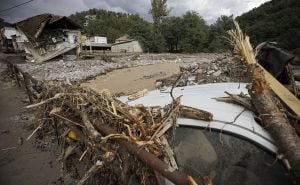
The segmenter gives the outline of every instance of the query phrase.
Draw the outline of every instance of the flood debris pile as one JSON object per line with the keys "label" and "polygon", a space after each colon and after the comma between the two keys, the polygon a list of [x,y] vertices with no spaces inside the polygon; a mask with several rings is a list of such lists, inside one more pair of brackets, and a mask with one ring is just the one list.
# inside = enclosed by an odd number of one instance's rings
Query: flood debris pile
{"label": "flood debris pile", "polygon": [[[174,99],[170,104],[163,107],[146,107],[139,105],[133,107],[123,103],[118,100],[107,90],[99,92],[76,85],[71,85],[54,82],[40,81],[31,76],[14,64],[8,63],[8,68],[11,75],[16,81],[19,86],[25,87],[31,104],[25,108],[34,110],[39,118],[34,130],[27,139],[28,140],[37,134],[39,140],[44,140],[47,142],[57,142],[61,152],[58,160],[62,162],[63,174],[59,181],[63,184],[132,184],[135,182],[142,184],[159,184],[163,176],[175,184],[196,184],[193,178],[177,170],[177,165],[173,155],[172,146],[175,132],[177,116],[202,120],[211,121],[213,117],[212,113],[190,107],[180,105],[180,98]],[[209,177],[205,177],[202,182],[198,182],[198,184],[208,184],[212,182]]]}
{"label": "flood debris pile", "polygon": [[[210,83],[231,82],[250,82],[249,73],[246,66],[242,62],[240,59],[225,55],[225,56],[221,57],[217,57],[216,59],[210,61],[202,62],[185,63],[180,66],[180,71],[189,73],[182,77],[176,87],[181,87],[189,85],[193,85]],[[180,74],[177,74],[172,76],[165,78],[160,79],[156,81],[156,87],[159,89],[172,86],[175,80]]]}
{"label": "flood debris pile", "polygon": [[45,129],[54,130],[62,150],[59,160],[63,163],[64,169],[69,172],[77,174],[75,178],[78,184],[134,184],[135,181],[141,184],[159,184],[162,175],[176,184],[189,184],[193,182],[193,178],[178,171],[171,147],[175,132],[177,115],[191,117],[198,119],[212,120],[212,116],[210,113],[189,107],[180,106],[180,98],[175,99],[172,103],[163,107],[145,107],[142,105],[130,106],[119,101],[107,90],[99,92],[77,86],[44,84],[40,97],[41,101],[26,107],[32,109],[36,108],[43,122],[41,126]]}
{"label": "flood debris pile", "polygon": [[103,75],[113,70],[125,68],[157,64],[164,63],[160,60],[137,60],[128,62],[128,61],[121,60],[116,62],[115,60],[110,58],[110,60],[105,60],[98,59],[92,60],[87,60],[67,61],[63,60],[55,61],[39,64],[28,63],[22,64],[18,64],[18,67],[24,71],[30,74],[36,78],[41,80],[50,81],[67,82],[65,81],[76,82],[80,82],[88,80],[93,78],[99,75]]}
{"label": "flood debris pile", "polygon": [[168,63],[172,64],[179,63],[186,65],[201,64],[206,65],[205,64],[215,60],[218,57],[223,55],[213,54],[205,54],[192,56],[184,55],[175,55],[159,54],[155,55],[149,54],[140,55],[120,56],[119,57],[106,55],[96,57],[92,59],[61,60],[55,59],[52,61],[45,62],[37,64],[38,63],[19,63],[18,66],[21,70],[29,74],[37,79],[45,81],[56,81],[64,83],[69,82],[84,82],[88,80],[92,79],[100,75],[104,75],[112,71],[117,69],[130,68],[134,67],[151,65]]}

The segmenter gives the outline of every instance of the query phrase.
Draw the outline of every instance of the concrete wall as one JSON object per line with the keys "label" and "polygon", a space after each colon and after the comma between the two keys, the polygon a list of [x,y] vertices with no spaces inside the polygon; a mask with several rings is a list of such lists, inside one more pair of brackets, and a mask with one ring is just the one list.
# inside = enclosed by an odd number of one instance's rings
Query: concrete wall
{"label": "concrete wall", "polygon": [[[11,43],[14,50],[18,52],[23,51],[24,51],[24,43],[27,42],[28,42],[28,38],[26,36],[23,32],[12,27],[4,27],[2,30],[3,35],[2,36],[6,37],[3,39],[9,40],[9,43]],[[1,42],[2,45],[6,43],[2,42]]]}
{"label": "concrete wall", "polygon": [[73,30],[67,30],[65,31],[67,35],[67,39],[69,43],[73,44],[76,43],[76,40],[80,32],[81,31]]}
{"label": "concrete wall", "polygon": [[143,50],[139,42],[137,41],[131,41],[129,42],[119,43],[115,45],[112,45],[111,50],[112,52],[116,52],[133,53],[138,53],[143,52]]}
{"label": "concrete wall", "polygon": [[14,35],[17,35],[17,30],[15,28],[9,27],[5,27],[3,28],[4,30],[4,35],[6,38],[7,39],[12,39],[13,34]]}

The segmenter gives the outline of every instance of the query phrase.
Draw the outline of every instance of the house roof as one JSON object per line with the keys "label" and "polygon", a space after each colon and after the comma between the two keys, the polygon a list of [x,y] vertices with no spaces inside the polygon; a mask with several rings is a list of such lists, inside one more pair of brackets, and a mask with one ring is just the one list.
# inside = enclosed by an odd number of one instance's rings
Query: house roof
{"label": "house roof", "polygon": [[130,40],[129,37],[129,35],[124,35],[119,38],[115,40],[117,41],[126,41]]}
{"label": "house roof", "polygon": [[54,25],[60,21],[65,21],[74,29],[80,29],[81,27],[72,21],[68,18],[64,16],[62,16],[46,13],[47,14],[42,14],[31,17],[19,22],[15,23],[16,27],[23,31],[26,35],[30,37],[34,37],[37,34],[37,38],[39,35],[37,33],[43,31],[43,30],[46,26],[50,27]]}
{"label": "house roof", "polygon": [[135,41],[136,41],[138,40],[130,39],[129,40],[116,43],[113,43],[112,46],[117,45],[119,45],[132,42]]}

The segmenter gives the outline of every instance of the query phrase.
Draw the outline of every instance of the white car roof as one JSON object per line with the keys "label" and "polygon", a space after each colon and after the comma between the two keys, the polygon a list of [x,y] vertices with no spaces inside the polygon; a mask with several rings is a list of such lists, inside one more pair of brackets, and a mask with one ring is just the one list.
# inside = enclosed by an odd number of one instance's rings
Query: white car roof
{"label": "white car roof", "polygon": [[[224,92],[226,91],[232,94],[238,94],[242,92],[247,95],[246,83],[214,83],[212,84],[206,84],[182,87],[174,88],[173,92],[174,98],[182,95],[181,100],[181,104],[184,105],[201,109],[212,113],[214,121],[209,122],[183,118],[178,118],[177,122],[179,126],[209,128],[232,134],[246,139],[264,148],[273,153],[277,153],[278,150],[272,138],[268,132],[258,124],[256,123],[252,112],[248,111],[243,112],[234,123],[228,124],[231,122],[245,109],[238,105],[216,101],[214,98],[227,96]],[[127,103],[130,105],[142,104],[145,106],[162,106],[171,103],[172,99],[169,93],[170,89],[163,92],[156,90],[148,92],[145,96],[133,101]],[[127,102],[127,97],[120,97],[119,99],[124,102]]]}

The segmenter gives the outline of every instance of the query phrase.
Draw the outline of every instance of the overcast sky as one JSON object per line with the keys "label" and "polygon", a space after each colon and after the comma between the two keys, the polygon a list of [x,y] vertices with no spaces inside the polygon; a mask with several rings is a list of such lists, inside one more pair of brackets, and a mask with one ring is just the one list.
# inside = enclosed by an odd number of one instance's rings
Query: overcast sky
{"label": "overcast sky", "polygon": [[[19,7],[0,13],[0,17],[4,18],[8,22],[13,23],[38,14],[45,13],[50,13],[67,16],[73,13],[80,11],[87,10],[92,8],[105,9],[130,13],[137,13],[146,19],[150,21],[152,17],[148,14],[150,7],[150,0],[34,0],[34,1]],[[219,15],[232,15],[237,16],[254,8],[269,0],[168,0],[167,4],[172,10],[170,14],[173,15],[180,16],[189,10],[193,10],[197,12],[210,24],[214,22]],[[29,0],[0,0],[0,11],[27,1]]]}

